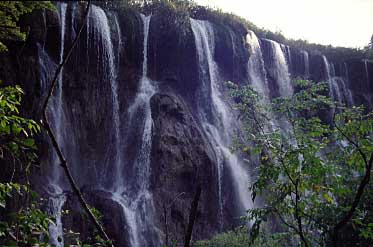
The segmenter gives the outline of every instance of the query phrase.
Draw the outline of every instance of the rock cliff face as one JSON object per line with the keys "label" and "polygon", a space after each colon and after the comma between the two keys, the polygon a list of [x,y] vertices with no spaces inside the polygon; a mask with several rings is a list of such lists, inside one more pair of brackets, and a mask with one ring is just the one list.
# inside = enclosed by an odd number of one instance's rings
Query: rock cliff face
{"label": "rock cliff face", "polygon": [[[92,5],[86,26],[71,59],[64,68],[49,107],[49,113],[55,133],[77,181],[89,203],[104,213],[103,221],[110,235],[119,246],[161,246],[166,238],[180,242],[187,227],[190,206],[197,183],[203,186],[193,238],[202,239],[236,226],[247,208],[252,207],[247,189],[250,179],[250,171],[255,165],[244,164],[240,158],[229,151],[236,132],[240,127],[223,83],[228,80],[243,84],[251,84],[266,98],[289,95],[295,90],[291,82],[292,78],[300,77],[329,83],[331,96],[348,104],[373,104],[373,63],[368,61],[342,61],[338,64],[331,64],[324,56],[294,49],[270,40],[259,39],[251,32],[212,22],[196,20],[186,16],[176,16],[157,13],[147,17],[133,10],[107,11]],[[36,12],[24,19],[21,24],[32,27],[26,45],[11,44],[11,54],[0,55],[0,75],[5,83],[19,83],[26,91],[23,112],[26,116],[40,119],[41,104],[56,67],[72,42],[82,21],[84,7],[77,3],[58,3],[56,12]],[[49,200],[47,208],[60,222],[51,234],[55,242],[63,227],[82,232],[82,238],[88,238],[90,231],[77,201],[70,189],[46,136],[42,134],[38,139],[42,168],[33,172],[33,187]],[[61,209],[71,209],[71,215],[61,216]]]}

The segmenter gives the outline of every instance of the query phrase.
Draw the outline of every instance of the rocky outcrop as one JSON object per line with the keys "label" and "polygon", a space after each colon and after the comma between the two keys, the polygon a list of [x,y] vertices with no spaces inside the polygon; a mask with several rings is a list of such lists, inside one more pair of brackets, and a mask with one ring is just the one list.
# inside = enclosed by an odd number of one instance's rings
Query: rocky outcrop
{"label": "rocky outcrop", "polygon": [[193,118],[188,109],[181,99],[175,95],[162,93],[154,95],[151,101],[154,126],[154,138],[152,152],[152,172],[151,187],[154,193],[156,207],[158,212],[164,212],[159,216],[160,224],[165,233],[165,220],[167,220],[169,239],[176,240],[181,243],[187,226],[191,202],[198,184],[202,184],[202,193],[195,230],[196,236],[203,236],[207,237],[218,230],[218,215],[216,203],[218,203],[217,180],[217,174],[214,153],[209,147],[200,130],[197,123]]}
{"label": "rocky outcrop", "polygon": [[[104,226],[109,237],[114,240],[115,246],[130,246],[128,233],[129,231],[126,226],[126,218],[120,204],[112,199],[112,194],[108,192],[91,187],[84,187],[81,191],[88,204],[98,210],[96,215]],[[78,233],[78,238],[85,243],[96,243],[94,238],[98,235],[96,230],[89,220],[88,216],[81,206],[76,195],[71,192],[66,191],[66,201],[63,207],[63,210],[69,212],[63,218],[63,225],[67,233],[71,231],[74,233]],[[74,242],[69,242],[68,236],[65,236],[65,244],[77,244]]]}

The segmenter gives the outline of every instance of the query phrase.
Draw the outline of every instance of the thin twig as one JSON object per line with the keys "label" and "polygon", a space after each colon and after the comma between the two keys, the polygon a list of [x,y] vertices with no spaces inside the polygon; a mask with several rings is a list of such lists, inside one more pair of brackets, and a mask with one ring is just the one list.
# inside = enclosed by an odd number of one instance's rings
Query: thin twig
{"label": "thin twig", "polygon": [[80,27],[79,31],[74,40],[67,54],[62,61],[58,67],[55,73],[50,87],[49,92],[44,102],[43,107],[43,125],[46,130],[49,137],[61,163],[63,169],[73,190],[77,196],[83,208],[87,213],[89,218],[96,227],[101,235],[105,240],[109,242],[110,240],[108,236],[102,226],[93,214],[82,194],[79,189],[70,171],[66,158],[65,158],[49,123],[47,115],[47,109],[49,101],[57,84],[57,80],[61,71],[63,67],[69,59],[75,46],[76,46],[78,40],[86,23],[87,18],[89,11],[90,5],[90,1],[88,1],[83,21]]}
{"label": "thin twig", "polygon": [[363,151],[361,150],[360,146],[349,137],[338,127],[336,123],[334,123],[334,127],[339,131],[337,132],[340,132],[345,139],[346,137],[346,140],[354,146],[355,146],[356,149],[359,153],[363,159],[366,167],[367,167],[368,162],[367,157]]}
{"label": "thin twig", "polygon": [[272,208],[275,210],[273,210],[278,216],[281,221],[282,222],[291,229],[293,229],[296,233],[300,233],[299,232],[297,228],[286,221],[281,214],[276,208]]}
{"label": "thin twig", "polygon": [[304,235],[303,229],[302,218],[300,215],[299,203],[300,199],[300,194],[298,186],[299,184],[299,179],[297,179],[295,188],[296,190],[295,207],[295,211],[294,216],[297,222],[299,231],[299,235],[302,241],[306,247],[309,247],[308,242]]}

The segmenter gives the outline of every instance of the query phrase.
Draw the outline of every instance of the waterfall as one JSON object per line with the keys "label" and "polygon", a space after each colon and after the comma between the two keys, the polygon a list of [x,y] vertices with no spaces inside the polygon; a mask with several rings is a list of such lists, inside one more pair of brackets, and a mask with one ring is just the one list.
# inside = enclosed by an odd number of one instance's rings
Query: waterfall
{"label": "waterfall", "polygon": [[343,76],[348,83],[348,84],[350,83],[349,76],[348,66],[346,62],[343,63],[343,67],[342,71],[344,72],[343,75]]}
{"label": "waterfall", "polygon": [[281,46],[283,51],[285,55],[288,66],[289,73],[293,72],[292,71],[292,65],[293,67],[292,59],[291,50],[289,46],[286,46],[281,44],[280,46]]}
{"label": "waterfall", "polygon": [[330,66],[328,61],[326,57],[326,56],[323,55],[322,57],[325,71],[326,75],[326,79],[329,81],[331,78],[330,70]]}
{"label": "waterfall", "polygon": [[259,94],[263,103],[267,102],[268,103],[270,99],[270,94],[265,70],[263,57],[259,41],[257,37],[253,31],[249,31],[246,38],[246,42],[249,46],[250,53],[250,57],[248,63],[248,76],[253,87]]}
{"label": "waterfall", "polygon": [[[62,89],[63,87],[63,70],[62,68],[57,79],[57,84],[56,93],[57,95],[52,98],[50,106],[51,110],[50,111],[52,115],[53,127],[56,139],[59,144],[63,143],[62,132],[62,127],[63,103]],[[65,26],[66,20],[66,15],[67,3],[58,4],[59,14],[61,27],[60,28],[60,44],[59,63],[62,63],[64,55]],[[61,171],[59,159],[55,153],[53,153],[52,170],[51,180],[50,183],[54,185],[59,185],[60,175]],[[49,84],[46,85],[50,86]]]}
{"label": "waterfall", "polygon": [[[218,184],[220,217],[222,217],[223,212],[222,187],[222,182],[224,165],[227,165],[231,173],[233,181],[238,197],[240,205],[244,211],[252,207],[252,205],[248,188],[250,180],[249,176],[242,163],[238,158],[230,152],[229,148],[231,144],[232,132],[235,128],[233,123],[234,119],[232,111],[223,100],[219,88],[218,82],[219,78],[217,65],[213,58],[214,48],[214,32],[210,22],[191,19],[192,30],[194,35],[200,70],[200,75],[203,85],[201,90],[205,92],[211,92],[211,95],[203,93],[201,95],[205,97],[212,97],[208,100],[212,102],[212,109],[208,109],[202,104],[198,107],[200,120],[204,131],[216,153],[217,157]],[[209,111],[214,112],[215,119],[208,119]]]}
{"label": "waterfall", "polygon": [[[90,29],[89,32],[94,34],[94,42],[102,44],[102,56],[99,60],[102,64],[106,81],[109,82],[111,90],[112,111],[113,121],[114,141],[114,160],[115,170],[116,182],[122,181],[122,157],[121,152],[120,129],[121,125],[120,120],[120,113],[118,95],[117,72],[115,64],[115,56],[114,51],[108,19],[104,11],[100,8],[94,5],[90,8],[88,19]],[[109,171],[103,171],[107,173]],[[117,31],[119,32],[119,28]]]}
{"label": "waterfall", "polygon": [[[103,79],[110,84],[111,94],[111,99],[113,122],[112,120],[114,133],[113,142],[114,156],[113,160],[116,176],[120,177],[122,170],[121,144],[120,137],[120,122],[118,94],[117,73],[115,63],[115,58],[108,19],[104,11],[99,7],[92,5],[88,14],[87,27],[87,50],[89,46],[90,37],[93,37],[93,43],[98,45],[98,60],[100,63],[97,69],[102,69]],[[62,179],[62,172],[59,163],[58,157],[54,154],[52,154],[53,159],[52,176],[49,186],[50,191],[49,206],[48,210],[56,219],[56,225],[50,225],[51,243],[57,246],[63,246],[63,230],[61,216],[61,211],[66,199],[63,191],[64,185]],[[63,84],[63,71],[62,69],[58,79],[58,85],[56,94],[53,98],[50,106],[52,111],[52,115],[51,119],[53,128],[55,132],[56,138],[63,151],[72,156],[71,161],[78,162],[79,158],[70,154],[67,148],[68,144],[64,139],[65,134],[64,130],[67,124],[63,124],[63,112],[63,96],[62,92]],[[61,43],[59,59],[61,64],[64,54],[66,13],[67,3],[62,3],[58,5],[60,17],[61,29]],[[71,31],[72,34],[71,39],[75,38],[75,33],[74,29],[75,23],[76,7],[74,3],[72,10]],[[74,142],[74,136],[70,136],[69,143]],[[100,180],[97,185],[99,187],[104,186],[102,181]],[[103,174],[99,178],[106,178]]]}
{"label": "waterfall", "polygon": [[369,77],[368,64],[368,60],[364,60],[365,71],[366,75],[367,89],[369,88],[370,79]]}
{"label": "waterfall", "polygon": [[[50,242],[57,247],[61,247],[64,246],[63,238],[63,234],[62,221],[61,216],[62,208],[66,200],[66,198],[59,184],[60,174],[59,176],[60,169],[57,155],[56,155],[52,149],[51,157],[50,161],[52,165],[51,170],[51,174],[48,180],[48,184],[47,188],[48,196],[47,213],[55,218],[55,224],[49,224]],[[38,44],[38,55],[40,70],[40,78],[41,88],[43,92],[47,92],[47,89],[50,84],[53,74],[56,69],[56,65],[42,47]],[[52,112],[57,113],[56,107],[56,103],[52,100],[50,106],[52,108]],[[56,125],[55,120],[58,120],[57,114],[53,114],[51,119],[54,126]],[[57,94],[57,99],[59,98]],[[58,8],[61,10],[61,7]]]}
{"label": "waterfall", "polygon": [[322,56],[325,71],[326,75],[326,79],[328,83],[329,87],[329,96],[334,100],[340,101],[340,97],[337,95],[335,94],[339,93],[338,85],[335,82],[335,80],[332,80],[330,65],[325,55]]}
{"label": "waterfall", "polygon": [[307,51],[303,50],[301,52],[303,58],[304,68],[304,75],[307,79],[310,75],[309,62],[309,55]]}
{"label": "waterfall", "polygon": [[117,67],[119,71],[120,59],[120,53],[122,45],[122,34],[120,29],[120,25],[119,24],[117,15],[115,15],[114,19],[117,32],[118,36],[118,40],[117,53],[117,64],[118,66]]}
{"label": "waterfall", "polygon": [[340,81],[335,75],[335,69],[334,64],[329,64],[328,68],[330,69],[329,74],[330,78],[329,79],[330,87],[333,92],[332,94],[334,98],[333,99],[341,103],[344,101],[343,98],[343,93],[341,88],[342,84],[343,83],[339,83]]}
{"label": "waterfall", "polygon": [[[131,34],[121,32],[118,15],[113,14],[108,18],[107,13],[99,7],[92,5],[88,14],[86,29],[87,39],[79,42],[68,67],[59,74],[56,90],[51,100],[49,111],[52,126],[59,144],[71,163],[79,185],[88,187],[88,193],[103,189],[112,201],[105,200],[98,206],[114,208],[118,207],[125,221],[122,227],[122,234],[128,234],[128,244],[133,247],[161,245],[161,236],[157,226],[155,203],[150,186],[151,168],[151,156],[153,137],[153,121],[151,109],[151,98],[159,92],[158,83],[149,78],[148,69],[148,45],[151,16],[141,15],[144,36],[139,46],[143,45],[142,75],[139,76],[138,86],[132,102],[122,101],[119,72],[121,61],[131,70],[126,78],[135,78],[137,61],[136,53],[121,57],[125,50],[122,45],[132,38],[137,39],[137,29],[127,29]],[[214,193],[218,194],[216,205],[220,231],[226,230],[225,221],[232,213],[223,211],[230,205],[224,200],[224,190],[233,188],[235,201],[241,215],[245,215],[245,210],[253,207],[249,190],[250,180],[250,173],[241,158],[230,151],[236,133],[240,127],[234,112],[225,99],[223,74],[214,58],[215,48],[215,27],[207,21],[190,19],[197,54],[199,78],[195,100],[197,108],[192,113],[204,136],[210,145],[206,148],[209,158],[211,148],[215,153],[216,166],[213,170],[216,177]],[[261,103],[268,104],[274,94],[271,89],[277,90],[276,95],[286,97],[291,96],[294,91],[290,77],[290,71],[302,72],[304,64],[304,75],[307,79],[310,75],[310,64],[308,51],[302,51],[300,56],[288,47],[271,40],[259,40],[253,32],[249,31],[245,40],[251,52],[247,65],[247,78],[251,85],[261,96]],[[50,153],[51,165],[48,180],[49,197],[47,212],[55,217],[56,223],[49,226],[51,244],[60,247],[64,246],[62,216],[62,210],[67,199],[67,187],[57,155]],[[56,60],[63,61],[64,49],[76,35],[76,27],[81,21],[79,4],[71,4],[71,22],[67,16],[67,3],[57,3],[61,33],[60,52]],[[324,65],[331,95],[336,100],[342,102],[353,102],[348,83],[348,73],[346,68],[346,76],[336,76],[333,65],[323,56]],[[42,88],[44,92],[56,67],[55,62],[38,46]],[[281,128],[281,133],[291,141],[291,128],[288,122],[269,109],[270,122],[268,128]],[[97,140],[88,140],[89,136],[101,122],[105,133],[97,136],[102,137],[109,136],[103,143],[108,144],[101,154],[95,145]],[[241,50],[234,32],[229,30],[233,52],[232,61],[234,67]],[[103,107],[95,107],[87,95],[97,99],[104,99]],[[82,99],[72,99],[68,93],[63,94],[64,87],[74,94],[82,93]],[[75,78],[82,79],[99,84],[74,85]],[[87,74],[78,75],[80,62]],[[368,65],[366,60],[365,66],[367,80],[369,83]],[[82,123],[88,120],[92,122],[99,118],[99,124]],[[107,110],[107,119],[97,117]],[[231,178],[232,184],[226,184],[227,177]],[[71,134],[64,130],[71,128]],[[298,60],[303,64],[296,66]],[[82,113],[86,119],[76,113]],[[76,174],[84,170],[84,174]],[[132,84],[127,87],[133,88]]]}
{"label": "waterfall", "polygon": [[290,96],[292,95],[294,91],[291,82],[289,71],[289,69],[284,52],[280,44],[274,41],[266,39],[262,41],[269,45],[270,53],[270,73],[275,79],[279,89],[279,95],[283,97]]}
{"label": "waterfall", "polygon": [[[129,106],[127,114],[129,123],[132,124],[136,119],[141,118],[140,129],[142,132],[140,143],[141,143],[133,165],[133,173],[132,175],[135,179],[132,184],[127,184],[125,189],[122,183],[117,182],[111,199],[117,202],[121,206],[130,230],[130,244],[135,247],[142,246],[151,243],[155,245],[160,245],[160,238],[158,233],[155,229],[153,221],[154,213],[153,197],[149,190],[150,170],[150,158],[152,143],[152,130],[153,122],[151,113],[150,98],[157,92],[157,88],[152,80],[148,78],[148,39],[151,16],[147,16],[142,15],[144,33],[143,48],[143,56],[142,77],[139,83],[139,88],[133,103]],[[132,142],[129,138],[127,141]]]}
{"label": "waterfall", "polygon": [[351,90],[349,89],[345,79],[344,78],[340,76],[336,76],[334,65],[335,64],[330,64],[325,56],[322,56],[323,60],[324,67],[326,72],[326,78],[328,83],[329,89],[329,95],[333,100],[338,102],[340,103],[344,103],[349,106],[353,105],[353,100]]}
{"label": "waterfall", "polygon": [[[61,142],[61,129],[62,101],[62,97],[63,75],[63,67],[60,72],[58,77],[57,100],[56,119],[57,117],[55,129],[56,127],[56,136],[57,142]],[[60,8],[60,12],[61,30],[60,29],[61,34],[60,47],[59,61],[60,65],[63,61],[64,57],[65,32],[66,12],[67,5],[66,3],[62,3]],[[58,174],[53,174],[56,175]]]}
{"label": "waterfall", "polygon": [[[151,80],[147,76],[147,52],[150,17],[143,17],[144,25],[144,50],[143,75],[140,81],[139,90],[133,103],[129,108],[128,113],[128,121],[132,122],[135,118],[142,117],[142,131],[141,144],[133,166],[134,171],[131,175],[136,178],[134,184],[130,184],[126,181],[131,178],[124,173],[124,161],[121,154],[123,143],[121,136],[121,127],[119,107],[117,77],[117,69],[120,59],[118,50],[116,56],[117,66],[115,63],[115,57],[108,19],[104,11],[100,7],[92,6],[89,18],[90,22],[91,31],[94,35],[95,40],[103,44],[101,61],[104,71],[107,75],[107,80],[110,84],[112,95],[112,105],[114,140],[114,178],[112,184],[108,190],[112,194],[111,198],[121,206],[128,228],[130,246],[143,246],[147,243],[152,242],[158,242],[158,240],[150,239],[151,229],[153,225],[153,201],[151,193],[149,191],[150,165],[150,156],[152,140],[152,121],[150,104],[150,100],[156,91],[156,88]],[[121,35],[119,25],[115,17],[114,22],[118,36],[119,45],[121,42]],[[109,171],[105,171],[107,175]],[[128,139],[127,142],[132,141]]]}
{"label": "waterfall", "polygon": [[62,210],[63,206],[66,201],[66,197],[63,192],[58,186],[54,186],[54,192],[55,194],[50,196],[48,200],[48,211],[49,215],[52,215],[55,219],[55,223],[49,225],[50,241],[50,243],[54,246],[59,247],[63,247],[64,245],[63,233],[62,216]]}
{"label": "waterfall", "polygon": [[150,156],[152,141],[152,128],[153,122],[151,114],[150,101],[151,97],[156,93],[156,88],[153,81],[150,80],[147,75],[148,71],[147,59],[148,39],[150,21],[151,17],[150,16],[146,17],[142,15],[142,19],[144,23],[144,38],[143,45],[144,49],[143,54],[143,74],[140,80],[140,85],[139,90],[133,103],[129,108],[129,117],[130,121],[133,120],[134,116],[139,114],[143,114],[144,118],[142,124],[142,135],[141,146],[135,162],[135,167],[138,173],[137,175],[139,176],[137,180],[141,193],[139,194],[144,194],[147,189],[149,185],[150,167]]}
{"label": "waterfall", "polygon": [[[60,181],[61,177],[61,171],[59,159],[53,149],[52,160],[52,172],[48,187],[50,196],[48,199],[48,208],[49,214],[55,218],[55,224],[50,224],[49,229],[51,240],[50,238],[51,243],[57,247],[64,247],[62,220],[62,208],[66,200],[66,198],[61,187]],[[51,105],[53,126],[56,139],[59,144],[64,144],[62,133],[63,99],[62,93],[63,83],[63,69],[62,69],[57,79],[57,96],[52,98]],[[60,21],[61,25],[60,30],[61,37],[60,38],[60,46],[59,63],[62,63],[64,57],[65,31],[66,15],[67,3],[62,3],[58,5]]]}

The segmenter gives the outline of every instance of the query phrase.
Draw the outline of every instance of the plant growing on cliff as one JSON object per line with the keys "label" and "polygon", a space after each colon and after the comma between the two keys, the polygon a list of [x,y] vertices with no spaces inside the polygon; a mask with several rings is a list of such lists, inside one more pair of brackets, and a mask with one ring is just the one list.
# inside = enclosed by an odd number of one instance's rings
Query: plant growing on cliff
{"label": "plant growing on cliff", "polygon": [[2,42],[12,40],[25,40],[26,36],[27,30],[21,30],[19,24],[20,17],[25,14],[30,13],[37,9],[55,9],[53,4],[49,1],[0,1],[0,51],[7,51],[7,46]]}
{"label": "plant growing on cliff", "polygon": [[[39,125],[33,120],[21,117],[18,108],[21,103],[21,99],[23,92],[20,86],[0,88],[0,160],[3,161],[7,160],[6,164],[13,164],[13,167],[8,167],[2,162],[1,170],[9,177],[9,181],[1,181],[0,186],[0,242],[2,246],[27,246],[34,244],[46,245],[48,242],[48,228],[49,224],[53,223],[52,219],[39,209],[36,194],[30,191],[27,178],[31,164],[36,160],[36,145],[32,136],[40,131]],[[25,185],[13,181],[15,180],[25,180]]]}
{"label": "plant growing on cliff", "polygon": [[[263,107],[258,101],[258,95],[250,86],[239,87],[231,83],[232,95],[236,99],[238,109],[242,114],[243,121],[246,125],[247,142],[252,145],[240,147],[250,156],[259,156],[260,164],[257,168],[255,181],[250,188],[253,201],[259,196],[265,201],[258,208],[248,210],[248,217],[253,223],[250,232],[252,241],[260,235],[263,222],[270,222],[272,226],[279,226],[283,232],[291,232],[303,246],[323,246],[328,243],[332,243],[336,246],[347,246],[357,239],[362,244],[372,243],[372,213],[368,211],[371,193],[367,188],[372,185],[370,178],[373,162],[373,112],[367,113],[363,107],[357,107],[349,108],[334,102],[326,96],[328,87],[322,83],[316,84],[310,81],[300,80],[296,82],[301,91],[288,98],[275,98],[265,111]],[[321,112],[328,113],[332,107],[335,113],[326,122],[320,119]],[[355,237],[351,232],[355,231]]]}
{"label": "plant growing on cliff", "polygon": [[[30,163],[37,157],[33,151],[37,148],[36,147],[32,136],[40,131],[40,126],[33,120],[20,117],[18,108],[21,103],[21,99],[23,92],[19,86],[12,87],[8,86],[9,87],[0,88],[0,157],[3,158],[7,155],[11,155],[16,160],[25,165],[26,170],[28,170]],[[17,171],[13,170],[13,175]]]}

